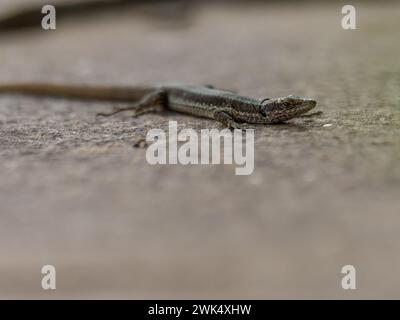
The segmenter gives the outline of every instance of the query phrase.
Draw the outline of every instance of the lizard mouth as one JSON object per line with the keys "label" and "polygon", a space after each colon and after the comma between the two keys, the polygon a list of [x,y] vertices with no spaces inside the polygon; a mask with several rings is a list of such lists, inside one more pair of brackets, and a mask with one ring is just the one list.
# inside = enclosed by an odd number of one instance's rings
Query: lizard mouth
{"label": "lizard mouth", "polygon": [[309,99],[304,99],[304,100],[300,109],[301,113],[302,114],[307,112],[311,110],[316,107],[317,102],[315,100]]}

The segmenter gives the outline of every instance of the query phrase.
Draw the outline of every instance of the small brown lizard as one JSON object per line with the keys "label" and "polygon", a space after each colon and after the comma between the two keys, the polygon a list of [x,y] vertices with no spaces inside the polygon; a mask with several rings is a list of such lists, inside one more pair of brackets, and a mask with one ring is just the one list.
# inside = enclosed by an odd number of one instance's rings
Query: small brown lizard
{"label": "small brown lizard", "polygon": [[[269,124],[278,123],[302,116],[316,106],[316,100],[291,95],[286,97],[276,98],[257,99],[243,96],[231,91],[216,89],[211,86],[169,85],[134,87],[100,87],[65,85],[60,85],[44,83],[29,84],[6,84],[0,85],[0,93],[25,94],[39,96],[47,96],[84,99],[133,102],[132,106],[116,109],[112,112],[97,114],[101,116],[110,116],[122,112],[132,110],[134,116],[152,112],[158,112],[164,110],[170,110],[199,117],[211,118],[230,128],[244,128],[243,124]],[[317,113],[304,116],[311,116]]]}

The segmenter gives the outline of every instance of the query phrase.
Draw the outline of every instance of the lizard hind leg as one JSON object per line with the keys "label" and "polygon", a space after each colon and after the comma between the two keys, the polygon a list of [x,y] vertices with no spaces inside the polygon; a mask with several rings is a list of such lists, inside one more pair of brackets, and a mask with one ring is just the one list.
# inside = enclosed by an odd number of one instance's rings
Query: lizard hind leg
{"label": "lizard hind leg", "polygon": [[115,108],[112,112],[106,113],[98,113],[97,116],[108,117],[122,112],[129,111],[134,111],[133,116],[134,117],[147,113],[157,112],[162,110],[165,105],[166,95],[165,91],[161,90],[157,90],[150,93],[142,98],[139,102],[132,105],[132,106],[120,108]]}

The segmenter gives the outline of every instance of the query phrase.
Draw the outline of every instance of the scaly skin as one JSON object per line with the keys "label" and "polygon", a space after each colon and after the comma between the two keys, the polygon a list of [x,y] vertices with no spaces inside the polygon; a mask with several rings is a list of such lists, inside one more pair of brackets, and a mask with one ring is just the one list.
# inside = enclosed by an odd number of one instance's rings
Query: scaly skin
{"label": "scaly skin", "polygon": [[199,117],[204,117],[216,120],[230,128],[243,128],[243,123],[252,124],[270,124],[282,122],[301,116],[316,106],[316,101],[308,98],[289,96],[280,98],[256,99],[242,96],[230,91],[215,89],[209,86],[170,85],[135,87],[97,87],[44,84],[9,84],[0,86],[0,93],[29,94],[27,95],[62,97],[68,98],[134,102],[133,106],[126,108],[119,108],[112,112],[98,114],[102,116],[109,116],[124,111],[133,110],[135,116],[147,113],[161,111],[167,109]]}

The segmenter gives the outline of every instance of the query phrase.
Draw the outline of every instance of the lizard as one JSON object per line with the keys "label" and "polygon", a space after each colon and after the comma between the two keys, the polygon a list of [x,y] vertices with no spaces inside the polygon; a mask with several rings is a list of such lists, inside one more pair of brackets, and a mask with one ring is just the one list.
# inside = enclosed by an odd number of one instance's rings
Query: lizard
{"label": "lizard", "polygon": [[107,117],[121,112],[132,111],[134,117],[147,113],[169,110],[194,116],[214,119],[230,129],[242,129],[248,124],[255,124],[266,125],[284,122],[293,118],[305,116],[311,116],[321,113],[305,114],[315,107],[317,102],[313,99],[291,95],[285,97],[260,99],[242,96],[233,91],[218,89],[210,85],[162,85],[129,87],[117,86],[96,86],[62,85],[46,83],[21,83],[19,84],[6,84],[0,85],[0,94],[20,94],[38,96],[61,97],[68,98],[129,102],[133,103],[127,107],[120,107],[108,113],[100,113],[96,115]]}

